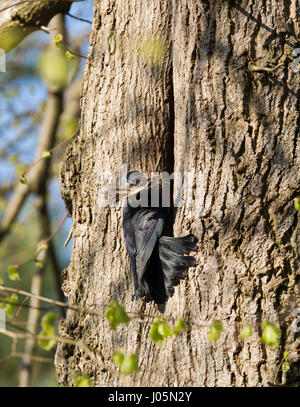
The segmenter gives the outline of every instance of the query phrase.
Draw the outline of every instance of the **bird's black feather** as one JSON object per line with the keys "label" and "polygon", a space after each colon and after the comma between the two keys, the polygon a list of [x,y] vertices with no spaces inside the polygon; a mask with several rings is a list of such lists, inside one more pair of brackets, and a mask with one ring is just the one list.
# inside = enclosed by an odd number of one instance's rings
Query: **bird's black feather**
{"label": "bird's black feather", "polygon": [[174,288],[186,274],[189,267],[193,267],[196,263],[194,257],[183,255],[197,250],[197,240],[195,236],[189,235],[179,238],[165,236],[161,236],[163,229],[166,212],[165,208],[159,207],[152,208],[139,206],[134,208],[128,204],[123,209],[123,229],[126,246],[130,259],[134,279],[135,291],[133,296],[137,298],[142,297],[153,300],[158,304],[163,304],[170,297],[174,294]]}

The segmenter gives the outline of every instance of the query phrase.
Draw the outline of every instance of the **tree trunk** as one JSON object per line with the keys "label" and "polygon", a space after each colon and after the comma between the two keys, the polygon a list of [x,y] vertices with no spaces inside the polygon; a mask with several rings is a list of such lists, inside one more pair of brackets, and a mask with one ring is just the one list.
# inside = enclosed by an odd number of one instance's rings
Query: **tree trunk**
{"label": "tree trunk", "polygon": [[[61,385],[72,385],[74,373],[90,375],[95,386],[263,386],[276,382],[296,383],[300,363],[293,359],[287,376],[274,378],[284,351],[293,348],[297,333],[291,327],[299,293],[297,282],[299,275],[299,217],[292,201],[299,192],[299,108],[298,103],[299,75],[292,70],[291,51],[298,46],[296,38],[299,34],[295,0],[280,3],[270,0],[264,3],[223,1],[169,0],[121,0],[117,2],[96,2],[93,28],[82,96],[81,131],[68,150],[61,171],[62,195],[74,221],[74,239],[71,263],[67,270],[64,290],[69,301],[103,313],[110,300],[117,300],[129,312],[183,318],[189,326],[188,333],[170,338],[160,347],[152,343],[149,336],[150,320],[131,322],[112,332],[105,319],[69,311],[61,326],[61,333],[82,341],[103,355],[97,364],[79,347],[59,344],[56,356],[56,367]],[[198,264],[179,285],[163,310],[142,300],[132,302],[133,283],[122,234],[120,207],[104,208],[100,206],[100,192],[105,182],[100,175],[108,172],[116,176],[122,163],[128,163],[128,170],[177,172],[185,176],[184,192],[188,190],[187,180],[191,181],[193,203],[187,199],[174,213],[174,236],[181,236],[191,232],[199,238]],[[140,371],[133,376],[122,376],[103,369],[103,365],[111,366],[110,354],[119,348],[139,354]],[[261,324],[265,319],[282,328],[281,345],[274,350],[261,344]],[[207,329],[214,319],[222,320],[224,331],[215,345],[207,341]],[[245,341],[239,337],[239,331],[245,323],[252,325],[253,335]]]}

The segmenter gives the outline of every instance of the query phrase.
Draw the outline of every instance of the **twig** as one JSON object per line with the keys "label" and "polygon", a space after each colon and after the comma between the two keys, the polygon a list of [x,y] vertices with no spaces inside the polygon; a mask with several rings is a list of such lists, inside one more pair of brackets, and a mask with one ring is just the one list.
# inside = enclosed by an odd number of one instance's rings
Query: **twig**
{"label": "twig", "polygon": [[84,22],[91,24],[92,24],[92,21],[85,19],[79,17],[71,14],[72,13],[66,13],[66,15],[74,19]]}
{"label": "twig", "polygon": [[[98,360],[100,359],[103,365],[104,365],[104,363],[102,359],[103,357],[100,352],[96,349],[92,350],[85,344],[81,341],[72,339],[73,338],[54,336],[44,336],[32,334],[22,333],[17,333],[10,331],[6,330],[4,331],[0,331],[0,334],[9,337],[13,339],[30,339],[38,341],[38,340],[53,341],[60,342],[72,345],[77,346],[83,350],[93,359]],[[110,370],[106,367],[105,366],[105,370]],[[95,354],[98,358],[98,359],[95,358]]]}
{"label": "twig", "polygon": [[48,298],[28,292],[21,290],[9,287],[5,287],[0,285],[0,290],[10,292],[16,293],[22,295],[31,297],[39,299],[44,302],[50,303],[60,307],[65,307],[74,311],[82,312],[85,313],[97,316],[103,318],[103,314],[99,312],[80,307],[75,304],[73,305],[59,301]]}
{"label": "twig", "polygon": [[69,232],[68,236],[64,244],[64,248],[67,246],[72,237],[74,228],[74,225],[72,225]]}
{"label": "twig", "polygon": [[[56,146],[48,151],[51,153],[55,151],[59,148],[61,147],[72,139],[75,135],[74,133],[73,135],[68,138],[64,140]],[[33,167],[38,163],[43,160],[48,158],[41,157],[34,162],[23,172],[21,176],[24,177],[31,169]]]}
{"label": "twig", "polygon": [[[273,382],[273,384],[276,384],[276,382],[280,369],[281,368],[283,364],[286,359],[287,358],[283,357],[282,358],[278,367],[276,371],[275,376]],[[294,349],[286,351],[289,353],[296,352],[300,352],[300,349]]]}
{"label": "twig", "polygon": [[[58,0],[24,0],[19,2],[8,6],[4,8],[0,9],[0,13],[9,9],[10,8],[27,3],[42,2],[53,2]],[[77,2],[86,1],[84,0],[59,0],[62,2],[72,3],[73,2]]]}
{"label": "twig", "polygon": [[[81,58],[88,59],[87,57],[77,53],[73,51],[67,47],[64,40],[61,41],[61,42],[63,45],[66,51],[70,52],[72,54]],[[44,26],[40,26],[39,29],[48,34],[50,34],[50,30],[49,28]]]}
{"label": "twig", "polygon": [[35,355],[27,355],[23,353],[16,352],[12,352],[10,356],[11,357],[18,357],[22,358],[26,356],[32,360],[33,361],[43,363],[53,363],[53,359],[39,356]]}
{"label": "twig", "polygon": [[[68,216],[68,214],[65,215],[65,216],[53,233],[45,240],[41,242],[41,246],[43,244],[48,244],[59,231],[62,227]],[[44,248],[40,248],[37,252],[34,258],[28,260],[22,263],[15,265],[15,267],[19,269],[25,265],[38,261],[37,258],[40,253],[44,250],[45,250]]]}
{"label": "twig", "polygon": [[279,67],[284,65],[284,63],[281,63],[274,67],[267,67],[254,65],[250,65],[249,68],[250,71],[258,72],[261,71],[269,72],[273,72],[279,68]]}

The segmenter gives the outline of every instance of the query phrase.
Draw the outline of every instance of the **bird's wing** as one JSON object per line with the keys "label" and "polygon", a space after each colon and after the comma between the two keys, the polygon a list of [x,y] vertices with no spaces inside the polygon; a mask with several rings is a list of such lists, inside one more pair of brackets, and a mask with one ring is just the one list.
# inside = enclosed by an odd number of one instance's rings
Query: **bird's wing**
{"label": "bird's wing", "polygon": [[128,212],[127,214],[128,210],[126,206],[123,211],[123,232],[126,245],[127,251],[130,256],[132,256],[136,254],[136,246],[135,233],[135,229],[131,221],[131,218],[129,213]]}
{"label": "bird's wing", "polygon": [[164,218],[162,212],[158,210],[142,209],[132,219],[132,223],[134,227],[135,231],[136,253],[136,261],[137,271],[138,277],[140,282],[146,269],[147,265],[156,243],[158,239],[161,235],[164,223]]}

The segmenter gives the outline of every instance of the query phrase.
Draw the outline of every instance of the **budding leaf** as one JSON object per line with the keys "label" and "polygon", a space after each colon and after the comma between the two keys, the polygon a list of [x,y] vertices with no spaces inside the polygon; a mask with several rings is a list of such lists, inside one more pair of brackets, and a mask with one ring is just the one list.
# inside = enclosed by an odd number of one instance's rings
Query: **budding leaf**
{"label": "budding leaf", "polygon": [[298,211],[300,211],[300,197],[296,197],[298,198],[295,198],[294,203],[295,209]]}
{"label": "budding leaf", "polygon": [[121,365],[123,361],[125,356],[124,355],[121,351],[117,351],[113,353],[112,358],[113,361],[116,365],[121,366]]}
{"label": "budding leaf", "polygon": [[65,55],[68,60],[73,60],[74,59],[74,55],[69,51],[67,51],[66,50]]}
{"label": "budding leaf", "polygon": [[252,327],[249,325],[244,325],[244,326],[240,332],[240,336],[242,339],[246,339],[250,337],[252,334]]}
{"label": "budding leaf", "polygon": [[216,320],[211,323],[209,331],[207,335],[209,342],[214,343],[218,340],[223,330],[223,326],[221,321],[220,320]]}
{"label": "budding leaf", "polygon": [[36,267],[41,268],[45,267],[44,266],[44,264],[43,263],[39,261],[35,261],[35,263]]}
{"label": "budding leaf", "polygon": [[178,318],[173,328],[173,331],[177,337],[182,331],[186,331],[187,329],[186,325],[182,319],[180,318]]}
{"label": "budding leaf", "polygon": [[273,349],[274,349],[279,346],[279,342],[281,335],[281,330],[269,322],[264,320],[263,324],[263,328],[262,335],[261,339],[263,344],[267,345]]}
{"label": "budding leaf", "polygon": [[85,374],[83,375],[82,375],[75,377],[75,387],[92,387],[92,384],[90,378]]}
{"label": "budding leaf", "polygon": [[57,34],[54,38],[54,40],[53,40],[56,47],[56,48],[60,49],[62,40],[63,40],[63,35],[61,34]]}
{"label": "budding leaf", "polygon": [[18,301],[18,295],[14,293],[9,297],[5,298],[5,300],[1,301],[0,304],[0,308],[2,308],[6,313],[9,318],[12,318],[15,307],[15,305]]}
{"label": "budding leaf", "polygon": [[29,185],[30,183],[30,181],[24,176],[20,176],[19,179],[22,184],[24,184]]}
{"label": "budding leaf", "polygon": [[167,325],[165,319],[161,318],[155,318],[153,322],[153,324],[150,331],[150,336],[153,342],[158,343],[156,344],[161,345],[168,337],[169,336],[173,336],[174,334],[173,330]]}
{"label": "budding leaf", "polygon": [[46,151],[42,153],[42,157],[45,158],[50,158],[51,157],[51,153],[48,151]]}
{"label": "budding leaf", "polygon": [[115,301],[112,301],[108,306],[105,315],[109,323],[111,328],[115,331],[119,324],[124,323],[128,323],[130,320],[124,308],[119,304]]}
{"label": "budding leaf", "polygon": [[138,360],[137,355],[133,354],[130,354],[125,356],[120,367],[120,369],[121,373],[128,374],[134,373],[134,372],[138,370]]}
{"label": "budding leaf", "polygon": [[113,362],[120,368],[120,372],[124,374],[130,374],[138,370],[138,359],[136,354],[132,354],[124,355],[124,353],[120,351],[117,351],[113,353],[112,358]]}
{"label": "budding leaf", "polygon": [[20,277],[19,273],[17,272],[18,266],[16,265],[10,265],[8,268],[8,273],[10,280],[15,281],[19,281],[21,280]]}
{"label": "budding leaf", "polygon": [[39,338],[38,343],[40,347],[48,351],[52,349],[56,342],[55,340],[46,340],[42,339],[43,336],[47,336],[47,337],[56,335],[55,334],[54,323],[55,317],[56,319],[56,314],[52,312],[46,314],[42,317],[41,324],[42,330],[40,334],[39,333]]}
{"label": "budding leaf", "polygon": [[289,371],[290,367],[288,362],[284,362],[282,365],[282,371],[285,373]]}

